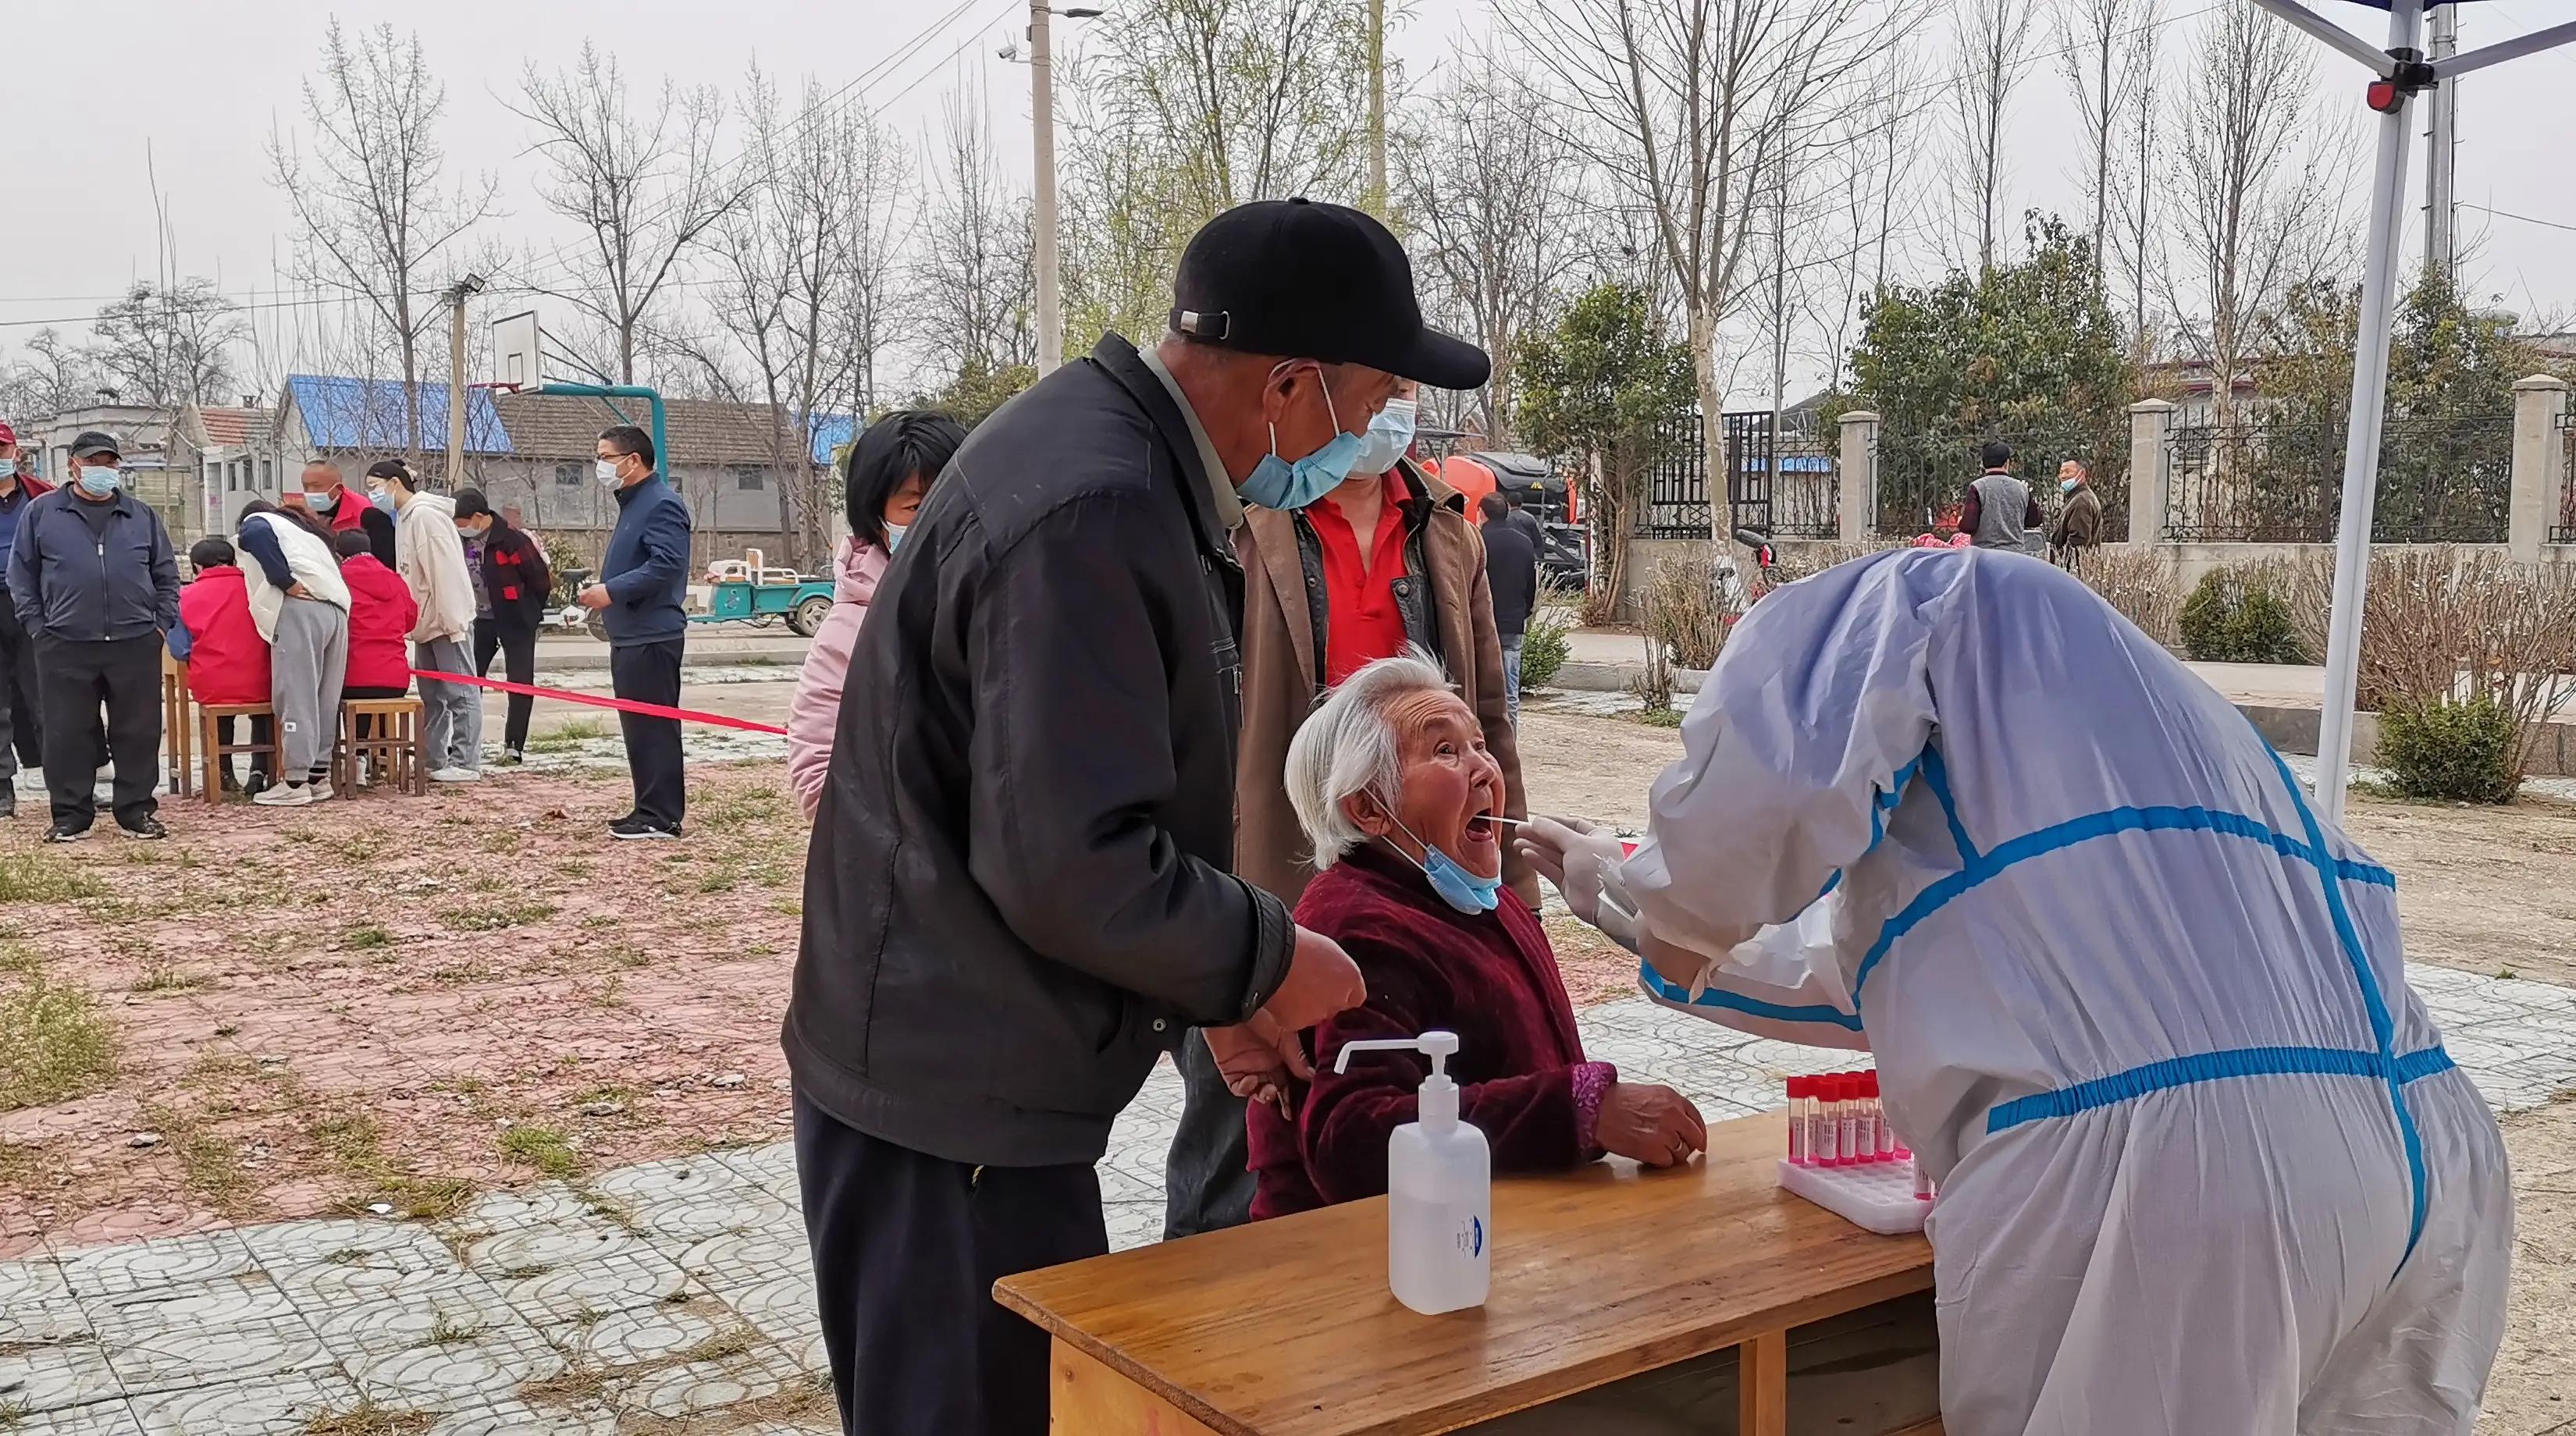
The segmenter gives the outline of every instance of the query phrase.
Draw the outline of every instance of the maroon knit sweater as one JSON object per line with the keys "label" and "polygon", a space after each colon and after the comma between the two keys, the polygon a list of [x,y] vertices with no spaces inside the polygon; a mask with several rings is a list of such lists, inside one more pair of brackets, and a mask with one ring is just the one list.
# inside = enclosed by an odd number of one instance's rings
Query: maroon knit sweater
{"label": "maroon knit sweater", "polygon": [[1578,1107],[1576,1069],[1585,1063],[1572,1009],[1542,927],[1533,912],[1506,888],[1495,914],[1462,915],[1435,895],[1418,869],[1373,844],[1355,850],[1309,885],[1296,909],[1296,921],[1341,943],[1367,981],[1366,1003],[1323,1023],[1308,1036],[1318,1078],[1294,1095],[1295,1123],[1267,1105],[1253,1104],[1248,1117],[1249,1161],[1257,1182],[1251,1215],[1260,1219],[1386,1192],[1388,1140],[1393,1128],[1416,1119],[1417,1090],[1429,1071],[1428,1059],[1411,1052],[1354,1054],[1348,1074],[1334,1075],[1332,1065],[1346,1041],[1412,1037],[1433,1029],[1456,1031],[1462,1042],[1448,1069],[1461,1086],[1461,1115],[1487,1135],[1495,1172],[1563,1170],[1591,1160]]}

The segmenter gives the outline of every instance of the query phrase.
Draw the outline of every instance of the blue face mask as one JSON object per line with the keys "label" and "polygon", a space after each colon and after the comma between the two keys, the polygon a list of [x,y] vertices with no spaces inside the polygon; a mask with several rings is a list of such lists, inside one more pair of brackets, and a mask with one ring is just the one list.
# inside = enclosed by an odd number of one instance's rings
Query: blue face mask
{"label": "blue face mask", "polygon": [[2080,486],[2080,480],[2071,478],[2061,480],[2060,484],[2061,492],[2072,495]]}
{"label": "blue face mask", "polygon": [[77,468],[76,481],[82,491],[95,498],[103,498],[115,492],[119,488],[120,474],[116,467],[83,465]]}
{"label": "blue face mask", "polygon": [[1365,441],[1361,435],[1342,432],[1327,387],[1323,395],[1336,432],[1330,440],[1309,455],[1291,463],[1278,455],[1275,424],[1271,426],[1272,451],[1261,459],[1250,476],[1237,488],[1244,501],[1275,510],[1295,510],[1307,507],[1347,480],[1360,457]]}
{"label": "blue face mask", "polygon": [[1353,466],[1353,472],[1363,474],[1382,474],[1392,469],[1413,443],[1416,429],[1416,400],[1390,399],[1382,410],[1373,418],[1368,432],[1363,437],[1363,451]]}
{"label": "blue face mask", "polygon": [[886,549],[889,555],[897,550],[909,526],[885,522],[882,526],[886,535]]}
{"label": "blue face mask", "polygon": [[1398,821],[1396,827],[1423,848],[1426,858],[1416,861],[1435,893],[1455,909],[1469,915],[1496,910],[1502,879],[1499,874],[1490,878],[1479,877],[1465,869],[1446,853],[1424,842]]}

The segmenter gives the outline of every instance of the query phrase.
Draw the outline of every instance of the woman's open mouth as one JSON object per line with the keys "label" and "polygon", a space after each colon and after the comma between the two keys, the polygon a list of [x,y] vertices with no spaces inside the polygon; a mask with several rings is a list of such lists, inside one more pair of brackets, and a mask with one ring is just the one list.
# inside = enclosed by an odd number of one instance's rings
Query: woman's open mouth
{"label": "woman's open mouth", "polygon": [[1500,828],[1491,811],[1480,811],[1465,822],[1463,835],[1466,843],[1480,845],[1498,844]]}

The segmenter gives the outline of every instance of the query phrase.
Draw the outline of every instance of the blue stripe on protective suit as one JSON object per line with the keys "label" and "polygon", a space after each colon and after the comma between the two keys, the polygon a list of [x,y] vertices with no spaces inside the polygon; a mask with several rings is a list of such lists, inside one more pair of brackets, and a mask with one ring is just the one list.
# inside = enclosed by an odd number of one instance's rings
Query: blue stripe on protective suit
{"label": "blue stripe on protective suit", "polygon": [[1856,1033],[1863,1030],[1860,1017],[1828,1005],[1787,1006],[1714,988],[1705,989],[1697,999],[1692,997],[1688,988],[1668,981],[1649,964],[1640,964],[1640,982],[1648,994],[1675,1004],[1727,1009],[1776,1021],[1828,1023]]}
{"label": "blue stripe on protective suit", "polygon": [[[2428,1197],[2428,1178],[2421,1137],[2396,1071],[2393,1021],[2350,914],[2339,883],[2321,879],[2324,898],[2338,940],[2362,993],[2380,1057],[2388,1064],[2387,1083],[2392,1107],[2403,1141],[2411,1182],[2412,1210],[2407,1256],[2411,1254],[2424,1226]],[[2310,846],[2321,853],[2326,849],[2323,831],[2293,773],[2266,738],[2264,745],[2301,821]]]}
{"label": "blue stripe on protective suit", "polygon": [[1946,771],[1946,767],[1937,749],[1927,746],[1921,761],[1923,774],[1944,815],[1945,822],[1963,863],[1973,868],[1980,860],[1980,855],[1969,837],[1959,816]]}
{"label": "blue stripe on protective suit", "polygon": [[[2008,841],[1970,861],[1964,868],[1929,885],[1884,926],[1857,969],[1854,984],[1855,1003],[1873,971],[1895,942],[1946,904],[2015,864],[2091,839],[2123,832],[2166,831],[2206,831],[2267,843],[2284,856],[2296,858],[2323,869],[2327,851],[2311,825],[2311,841],[2304,843],[2245,815],[2194,806],[2124,807],[2069,820]],[[2333,858],[2334,870],[2338,878],[2394,888],[2395,876],[2382,867]],[[2381,1006],[2373,1033],[2379,1034],[2386,1010]]]}
{"label": "blue stripe on protective suit", "polygon": [[[1893,776],[1888,787],[1875,794],[1871,815],[1872,828],[1870,841],[1862,856],[1866,857],[1877,848],[1885,836],[1885,815],[1900,803],[1904,792],[1923,760],[1919,757],[1898,769]],[[1836,868],[1821,887],[1816,900],[1820,900],[1834,891],[1844,876],[1844,868]]]}
{"label": "blue stripe on protective suit", "polygon": [[2228,1049],[2150,1063],[2097,1079],[2004,1102],[1989,1111],[1986,1128],[1989,1135],[2031,1122],[2061,1117],[2138,1098],[2153,1092],[2210,1081],[2266,1075],[2313,1074],[2365,1077],[2402,1085],[2451,1069],[2454,1063],[2439,1045],[2394,1059],[2366,1050],[2292,1046]]}

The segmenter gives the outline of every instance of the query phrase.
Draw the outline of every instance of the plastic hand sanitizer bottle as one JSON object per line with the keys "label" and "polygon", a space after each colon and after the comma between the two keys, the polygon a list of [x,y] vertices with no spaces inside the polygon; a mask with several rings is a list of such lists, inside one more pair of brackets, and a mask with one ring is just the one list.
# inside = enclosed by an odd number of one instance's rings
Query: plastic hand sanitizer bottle
{"label": "plastic hand sanitizer bottle", "polygon": [[1461,1045],[1455,1033],[1432,1030],[1415,1039],[1356,1041],[1341,1047],[1335,1070],[1346,1071],[1353,1052],[1377,1050],[1416,1050],[1430,1057],[1431,1073],[1419,1089],[1417,1121],[1396,1127],[1390,1138],[1388,1255],[1391,1292],[1403,1305],[1422,1314],[1437,1314],[1483,1305],[1490,1287],[1490,1148],[1481,1130],[1460,1120],[1458,1086],[1445,1072],[1445,1062]]}

